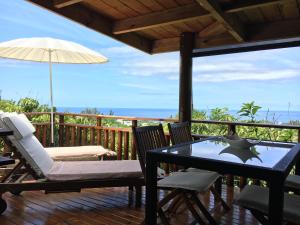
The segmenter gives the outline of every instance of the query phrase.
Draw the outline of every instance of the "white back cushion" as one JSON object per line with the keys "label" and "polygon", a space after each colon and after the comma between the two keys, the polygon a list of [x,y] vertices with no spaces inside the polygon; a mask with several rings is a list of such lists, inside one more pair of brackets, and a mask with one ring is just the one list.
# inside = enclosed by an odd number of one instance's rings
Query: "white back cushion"
{"label": "white back cushion", "polygon": [[21,139],[32,135],[35,131],[35,129],[31,123],[26,116],[27,115],[21,114],[4,114],[2,117],[4,122],[10,130],[11,129],[14,133],[14,137],[17,139]]}
{"label": "white back cushion", "polygon": [[[38,140],[33,134],[34,127],[31,124],[27,118],[23,113],[19,115],[15,113],[4,113],[0,118],[0,123],[4,128],[10,129],[14,131],[14,135],[9,137],[10,140],[17,149],[22,156],[39,176],[43,176],[48,173],[54,162],[45,150],[44,148]],[[19,131],[19,136],[15,134]]]}
{"label": "white back cushion", "polygon": [[42,174],[47,174],[53,165],[54,162],[47,152],[46,152],[44,148],[39,141],[34,135],[32,135],[24,138],[20,140],[17,140],[17,145],[18,150],[26,153],[31,157],[28,161],[28,162],[33,168],[37,174],[41,175]]}

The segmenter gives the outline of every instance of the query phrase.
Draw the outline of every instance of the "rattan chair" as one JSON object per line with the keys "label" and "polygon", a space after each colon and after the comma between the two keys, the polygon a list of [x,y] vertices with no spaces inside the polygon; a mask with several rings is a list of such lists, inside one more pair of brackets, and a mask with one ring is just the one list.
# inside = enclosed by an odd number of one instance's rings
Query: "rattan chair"
{"label": "rattan chair", "polygon": [[[203,214],[210,224],[217,224],[213,217],[210,214],[199,199],[197,195],[200,193],[206,193],[218,178],[220,176],[214,172],[207,171],[206,173],[190,172],[176,172],[170,175],[163,178],[159,178],[157,185],[159,189],[169,190],[172,192],[159,201],[157,208],[159,216],[164,224],[169,224],[167,213],[163,210],[163,206],[164,206],[177,196],[181,196],[182,201],[186,206],[188,210],[192,213],[196,221],[201,224],[205,224],[202,218],[198,213],[194,205],[200,209]],[[157,126],[149,126],[133,128],[133,133],[138,154],[141,165],[142,170],[145,176],[145,162],[146,152],[149,151],[167,146],[162,126],[161,124]]]}

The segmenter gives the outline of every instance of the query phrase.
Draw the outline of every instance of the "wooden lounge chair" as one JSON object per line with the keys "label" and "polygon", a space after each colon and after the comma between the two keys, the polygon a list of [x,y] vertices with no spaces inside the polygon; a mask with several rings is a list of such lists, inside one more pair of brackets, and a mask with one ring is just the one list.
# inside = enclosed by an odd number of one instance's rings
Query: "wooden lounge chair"
{"label": "wooden lounge chair", "polygon": [[[254,185],[246,186],[239,195],[235,198],[234,202],[238,205],[243,207],[251,211],[252,213],[257,219],[261,224],[265,225],[269,224],[268,221],[269,196],[269,190],[270,189]],[[300,204],[300,196],[291,194],[285,193],[284,198],[283,219],[287,222],[291,224],[300,224],[300,210],[299,212]]]}
{"label": "wooden lounge chair", "polygon": [[[201,173],[191,171],[193,172],[175,172],[168,176],[164,177],[159,177],[157,185],[159,189],[169,190],[172,192],[159,201],[157,208],[161,221],[165,224],[169,224],[168,217],[167,219],[166,212],[162,209],[165,205],[177,196],[182,196],[180,197],[185,200],[183,202],[199,224],[205,224],[205,223],[201,216],[197,213],[197,208],[200,210],[210,224],[217,224],[214,219],[206,209],[198,197],[198,193],[206,193],[218,178],[219,176],[217,173],[208,171]],[[161,123],[159,126],[147,126],[143,127],[133,128],[133,133],[142,170],[145,176],[145,160],[146,152],[155,149],[165,147],[167,146],[163,130]],[[193,202],[198,207],[195,209]]]}
{"label": "wooden lounge chair", "polygon": [[[1,120],[6,128],[14,131],[14,135],[5,138],[5,142],[13,148],[14,155],[19,161],[15,168],[4,179],[0,185],[0,194],[7,192],[15,193],[32,190],[43,190],[47,193],[58,192],[79,191],[83,188],[114,187],[127,186],[136,188],[136,205],[139,206],[141,198],[141,188],[144,184],[144,180],[140,165],[138,160],[100,161],[73,161],[69,162],[55,161],[50,157],[41,144],[33,134],[34,128],[24,114],[3,114]],[[0,197],[0,213],[4,212],[7,206],[4,200]],[[35,179],[35,182],[26,182],[24,178],[30,176]],[[22,172],[20,177],[15,175],[25,168],[25,172]]]}

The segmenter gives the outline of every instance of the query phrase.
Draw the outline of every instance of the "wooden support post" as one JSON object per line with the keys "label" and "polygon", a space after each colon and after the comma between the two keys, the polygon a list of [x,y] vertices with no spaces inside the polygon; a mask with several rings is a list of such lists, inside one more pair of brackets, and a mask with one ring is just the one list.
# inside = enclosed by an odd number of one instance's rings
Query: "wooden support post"
{"label": "wooden support post", "polygon": [[186,121],[191,122],[192,112],[192,63],[193,65],[192,58],[192,53],[194,46],[195,34],[193,33],[184,33],[181,35],[180,42],[180,67],[179,90],[179,120],[180,122],[184,122]]}
{"label": "wooden support post", "polygon": [[58,136],[59,140],[59,145],[60,147],[64,145],[64,136],[63,138],[64,132],[64,125],[61,124],[64,124],[64,115],[59,115],[59,138]]}
{"label": "wooden support post", "polygon": [[[135,143],[133,138],[133,134],[131,137],[132,137],[131,140],[132,145],[130,146],[132,146],[131,155],[131,160],[136,160],[136,150]],[[139,126],[138,125],[138,121],[136,120],[132,120],[132,128],[135,127]]]}

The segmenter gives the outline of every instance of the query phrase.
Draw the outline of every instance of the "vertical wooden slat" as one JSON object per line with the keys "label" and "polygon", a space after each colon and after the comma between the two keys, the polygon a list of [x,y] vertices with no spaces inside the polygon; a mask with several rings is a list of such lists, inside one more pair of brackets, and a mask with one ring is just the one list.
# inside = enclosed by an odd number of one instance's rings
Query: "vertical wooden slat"
{"label": "vertical wooden slat", "polygon": [[124,159],[127,160],[128,160],[128,156],[129,142],[129,132],[124,132]]}
{"label": "vertical wooden slat", "polygon": [[115,130],[111,130],[110,133],[110,150],[115,151]]}
{"label": "vertical wooden slat", "polygon": [[44,147],[47,147],[47,125],[43,125],[42,129],[43,127],[43,132],[42,143]]}
{"label": "vertical wooden slat", "polygon": [[40,135],[41,137],[40,130],[40,126],[39,125],[35,125],[35,129],[36,129],[35,135],[40,142],[41,142],[41,138]]}
{"label": "vertical wooden slat", "polygon": [[65,127],[65,141],[64,146],[70,146],[70,127],[66,126]]}
{"label": "vertical wooden slat", "polygon": [[[131,147],[132,145],[131,152],[131,159],[134,160],[136,159],[136,149],[132,134],[131,132]],[[132,127],[137,127],[138,123],[137,120],[132,120]]]}
{"label": "vertical wooden slat", "polygon": [[228,175],[227,174],[226,179],[227,186],[232,187],[234,186],[234,177],[232,175]]}
{"label": "vertical wooden slat", "polygon": [[82,146],[87,145],[87,129],[89,128],[83,127],[82,130],[83,131],[82,134],[81,141],[82,139],[81,144],[82,145],[84,145]]}
{"label": "vertical wooden slat", "polygon": [[74,146],[76,145],[76,128],[77,127],[73,126],[71,128],[71,145]]}
{"label": "vertical wooden slat", "polygon": [[82,139],[81,141],[82,137],[82,128],[81,127],[77,127],[77,138],[76,136],[77,142],[77,146],[81,146],[81,143]]}
{"label": "vertical wooden slat", "polygon": [[101,130],[103,129],[97,129],[97,145],[101,145],[102,141],[101,143]]}
{"label": "vertical wooden slat", "polygon": [[90,128],[90,145],[94,145],[95,143],[95,128]]}
{"label": "vertical wooden slat", "polygon": [[118,131],[118,143],[117,152],[118,150],[117,155],[117,159],[120,160],[122,159],[122,146],[123,148],[122,143],[123,137],[123,133],[122,131]]}
{"label": "vertical wooden slat", "polygon": [[59,142],[59,146],[63,146],[64,144],[63,145],[64,141],[64,124],[63,126],[64,122],[64,115],[59,115],[59,138],[58,136]]}
{"label": "vertical wooden slat", "polygon": [[104,148],[108,148],[109,134],[108,130],[106,128],[104,131],[104,145],[103,143]]}
{"label": "vertical wooden slat", "polygon": [[241,189],[245,187],[247,184],[247,178],[243,177],[240,177],[239,181],[240,179],[239,184],[239,188],[241,188]]}

